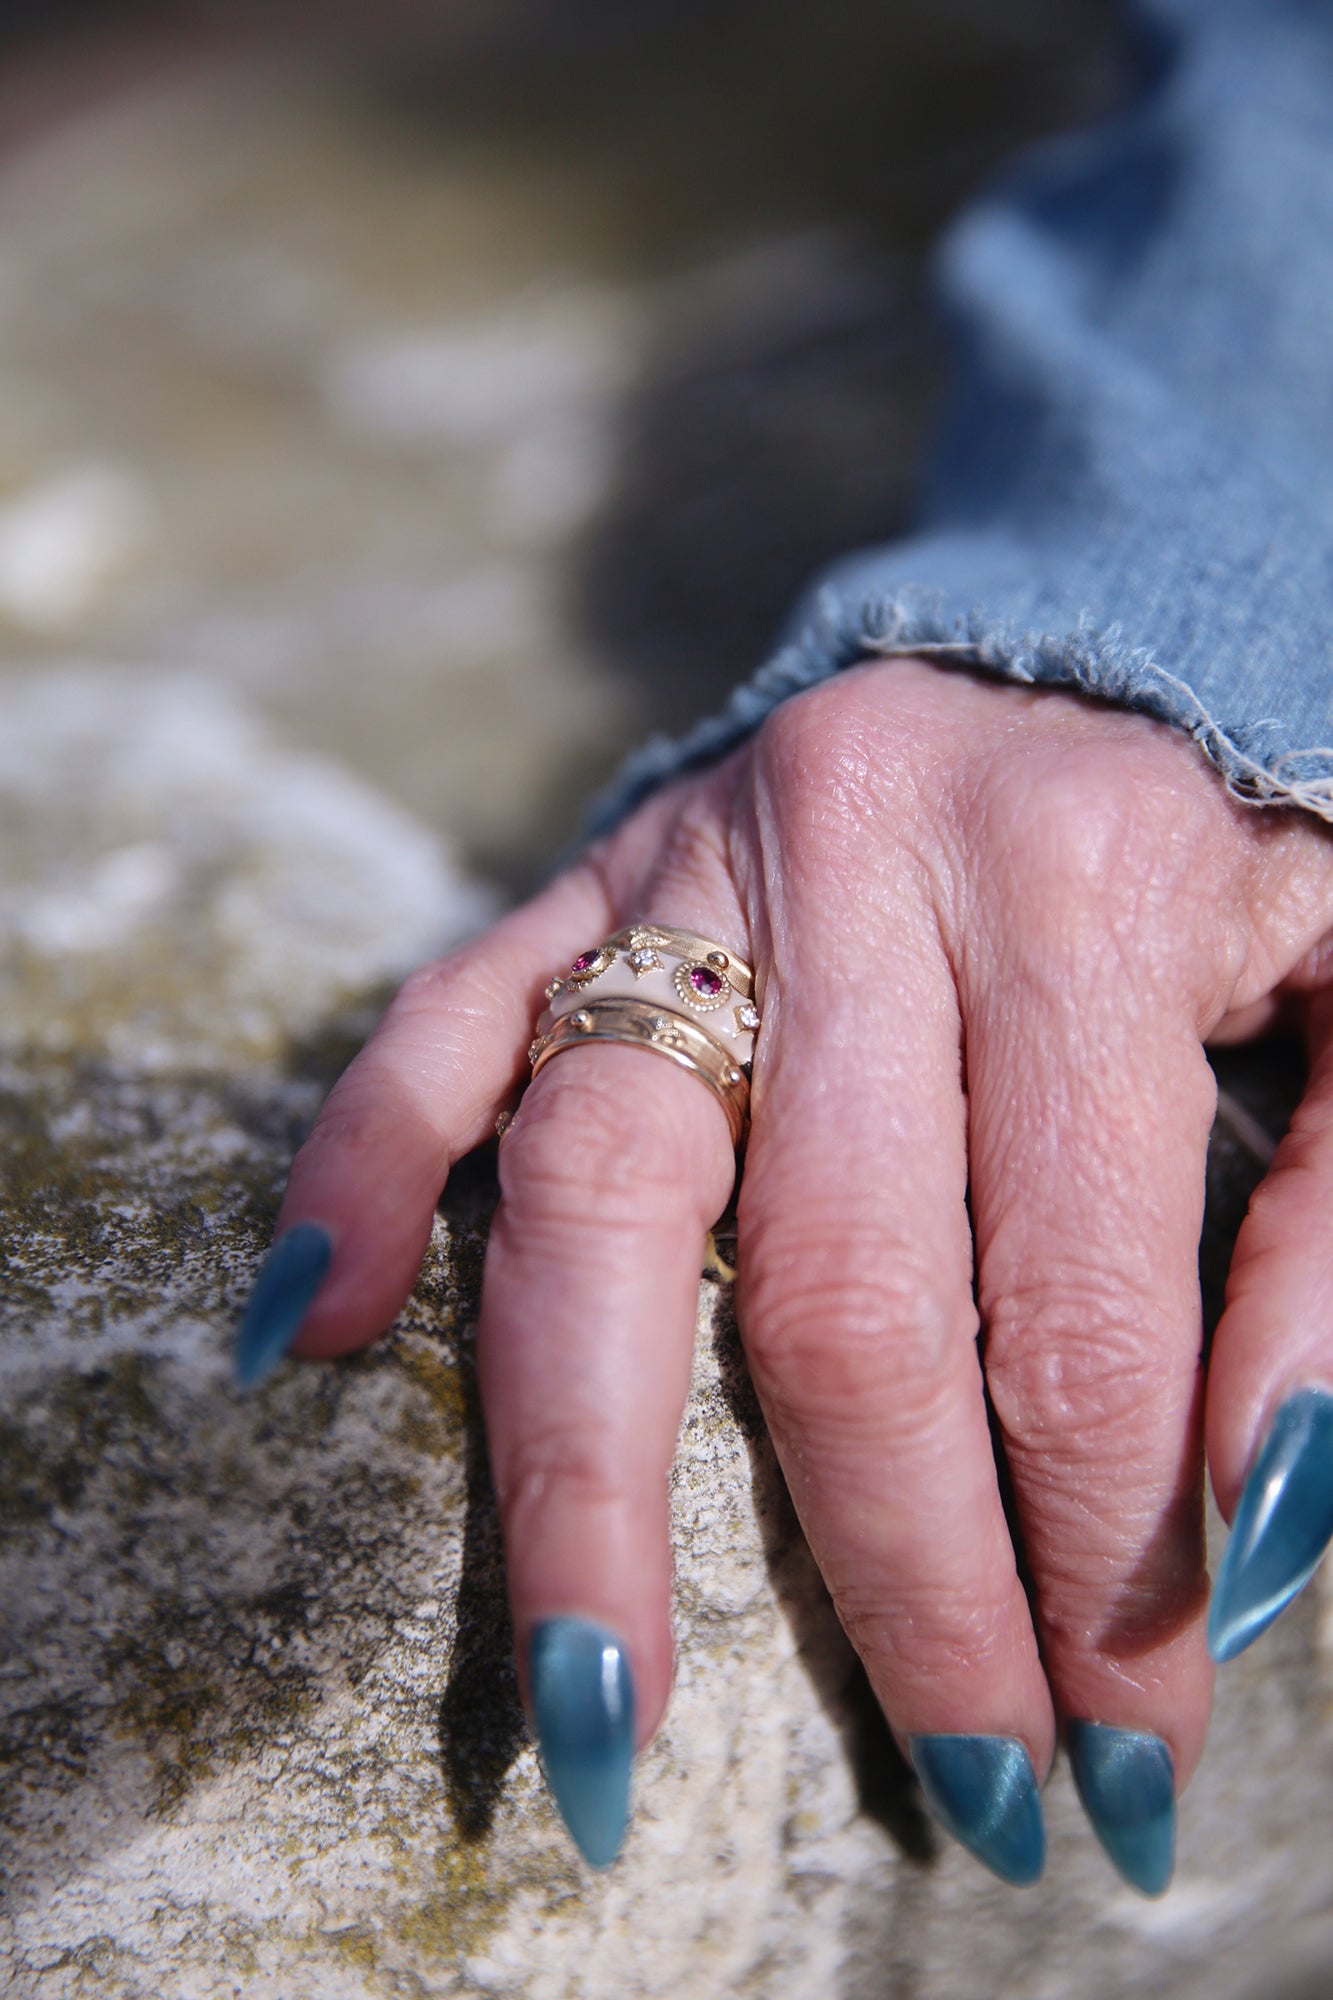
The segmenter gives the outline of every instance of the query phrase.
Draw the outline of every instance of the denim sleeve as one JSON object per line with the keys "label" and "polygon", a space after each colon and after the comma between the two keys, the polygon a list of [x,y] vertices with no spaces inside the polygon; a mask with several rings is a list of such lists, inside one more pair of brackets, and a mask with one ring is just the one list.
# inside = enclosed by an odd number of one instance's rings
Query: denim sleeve
{"label": "denim sleeve", "polygon": [[630,760],[594,814],[604,828],[666,778],[717,759],[787,696],[871,655],[925,654],[1017,681],[1080,690],[1186,729],[1239,797],[1302,807],[1333,821],[1333,0],[1141,0],[1129,16],[1141,85],[1128,110],[1102,126],[1041,146],[959,217],[940,247],[937,281],[958,354],[955,382],[912,537],[845,557],[814,583],[773,655],[725,706],[678,741],[652,740]]}

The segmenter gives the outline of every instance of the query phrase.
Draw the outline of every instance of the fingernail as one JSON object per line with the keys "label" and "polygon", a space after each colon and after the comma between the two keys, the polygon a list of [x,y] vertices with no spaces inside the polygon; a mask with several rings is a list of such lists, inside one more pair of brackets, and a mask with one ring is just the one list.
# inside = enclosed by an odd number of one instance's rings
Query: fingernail
{"label": "fingernail", "polygon": [[269,1375],[291,1346],[328,1269],[334,1247],[328,1231],[315,1222],[300,1222],[283,1233],[274,1243],[260,1271],[238,1333],[235,1355],[235,1376],[241,1387],[251,1388]]}
{"label": "fingernail", "polygon": [[1241,1495],[1213,1591],[1208,1626],[1209,1647],[1215,1662],[1228,1662],[1248,1647],[1274,1620],[1311,1577],[1333,1536],[1333,1395],[1313,1387],[1293,1394],[1280,1406]]}
{"label": "fingernail", "polygon": [[1096,1835],[1121,1876],[1132,1886],[1151,1896],[1161,1895],[1170,1882],[1174,1864],[1176,1812],[1173,1761],[1167,1744],[1153,1734],[1084,1721],[1069,1722],[1065,1739],[1078,1793]]}
{"label": "fingernail", "polygon": [[620,1850],[628,1818],[630,1773],[634,1735],[634,1698],[631,1672],[621,1642],[606,1629],[580,1618],[562,1617],[536,1626],[529,1642],[529,1675],[533,1716],[547,1781],[568,1829],[586,1860],[596,1868],[610,1864]]}
{"label": "fingernail", "polygon": [[980,1734],[931,1734],[914,1736],[908,1741],[912,1761],[926,1798],[937,1818],[973,1855],[1004,1880],[1017,1886],[1033,1882],[1041,1875],[1045,1857],[1045,1831],[1039,1793],[1030,1759],[1024,1746],[1014,1739]]}

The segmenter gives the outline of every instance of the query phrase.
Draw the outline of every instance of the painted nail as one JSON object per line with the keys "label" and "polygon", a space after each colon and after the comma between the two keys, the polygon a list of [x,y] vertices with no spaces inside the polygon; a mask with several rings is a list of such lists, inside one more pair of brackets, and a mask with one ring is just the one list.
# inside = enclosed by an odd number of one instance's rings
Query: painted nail
{"label": "painted nail", "polygon": [[334,1248],[328,1231],[315,1222],[301,1222],[284,1232],[274,1243],[260,1271],[239,1331],[235,1354],[235,1372],[239,1385],[251,1388],[268,1376],[288,1351],[327,1272]]}
{"label": "painted nail", "polygon": [[587,1861],[596,1868],[610,1864],[620,1850],[628,1818],[630,1773],[634,1738],[634,1697],[631,1673],[621,1641],[604,1628],[580,1618],[561,1617],[536,1626],[529,1642],[529,1675],[533,1716],[547,1781],[569,1831]]}
{"label": "painted nail", "polygon": [[1015,1739],[979,1734],[932,1734],[912,1736],[909,1743],[912,1761],[927,1801],[938,1819],[955,1838],[1002,1879],[1017,1886],[1033,1882],[1041,1875],[1045,1858],[1045,1832],[1039,1792],[1027,1750]]}
{"label": "painted nail", "polygon": [[1072,1721],[1067,1725],[1066,1742],[1077,1790],[1093,1830],[1121,1876],[1132,1886],[1150,1896],[1160,1895],[1170,1882],[1174,1864],[1176,1813],[1173,1760],[1168,1746],[1154,1734],[1084,1721]]}
{"label": "painted nail", "polygon": [[1333,1394],[1313,1388],[1296,1392],[1281,1405],[1242,1492],[1212,1594],[1208,1631],[1209,1647],[1215,1662],[1228,1662],[1248,1647],[1275,1619],[1312,1576],[1333,1536]]}

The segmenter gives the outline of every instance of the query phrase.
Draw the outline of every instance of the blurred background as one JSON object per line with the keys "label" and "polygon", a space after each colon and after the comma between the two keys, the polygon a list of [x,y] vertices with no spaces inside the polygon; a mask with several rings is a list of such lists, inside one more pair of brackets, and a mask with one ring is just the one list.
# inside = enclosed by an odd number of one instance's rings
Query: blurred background
{"label": "blurred background", "polygon": [[898,529],[937,382],[938,338],[923,304],[922,251],[961,197],[1019,142],[1100,108],[1116,89],[1104,0],[762,0],[449,0],[449,4],[35,0],[0,11],[0,664],[16,674],[78,651],[152,675],[202,675],[256,707],[280,737],[338,758],[454,840],[466,864],[514,890],[574,831],[583,794],[647,728],[686,724],[757,663],[801,581],[824,557]]}

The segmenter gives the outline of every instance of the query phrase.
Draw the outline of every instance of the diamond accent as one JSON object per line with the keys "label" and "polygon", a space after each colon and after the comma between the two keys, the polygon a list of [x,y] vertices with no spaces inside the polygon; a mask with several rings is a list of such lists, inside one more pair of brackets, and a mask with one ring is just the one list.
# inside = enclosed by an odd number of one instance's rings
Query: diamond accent
{"label": "diamond accent", "polygon": [[757,1033],[760,1027],[760,1016],[757,1009],[752,1002],[746,1001],[736,1007],[733,1011],[737,1033]]}
{"label": "diamond accent", "polygon": [[659,953],[651,944],[638,944],[626,954],[626,961],[637,979],[656,969],[660,969],[663,963]]}

